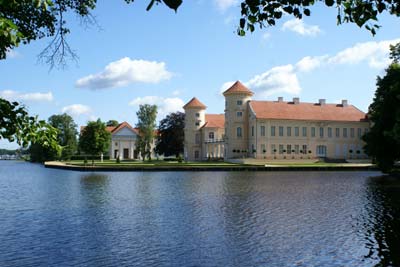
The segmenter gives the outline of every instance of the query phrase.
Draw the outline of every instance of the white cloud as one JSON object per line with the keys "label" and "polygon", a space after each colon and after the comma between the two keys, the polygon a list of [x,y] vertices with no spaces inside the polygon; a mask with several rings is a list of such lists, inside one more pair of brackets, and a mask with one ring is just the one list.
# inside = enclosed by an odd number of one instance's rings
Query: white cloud
{"label": "white cloud", "polygon": [[313,70],[321,66],[328,57],[329,56],[324,56],[314,57],[306,56],[296,63],[296,69],[301,72],[308,72]]}
{"label": "white cloud", "polygon": [[297,77],[294,66],[290,64],[289,65],[279,66],[273,68],[263,73],[252,78],[250,81],[246,82],[246,86],[247,86],[256,92],[260,97],[266,97],[278,93],[286,93],[296,95],[300,94],[301,88]]}
{"label": "white cloud", "polygon": [[92,112],[92,109],[88,106],[80,104],[71,104],[73,105],[66,106],[62,108],[62,112],[65,113],[72,115],[70,116],[75,116],[86,115],[90,116]]}
{"label": "white cloud", "polygon": [[138,97],[129,102],[129,105],[133,106],[137,106],[145,104],[157,105],[158,109],[158,119],[162,119],[163,118],[167,115],[172,112],[181,111],[183,111],[184,102],[182,99],[175,97],[170,97],[150,96],[146,96],[144,97]]}
{"label": "white cloud", "polygon": [[[260,96],[261,98],[280,93],[285,93],[293,95],[299,95],[302,90],[298,78],[298,74],[312,71],[327,66],[356,64],[358,63],[367,62],[369,67],[374,68],[384,68],[390,63],[389,54],[389,45],[400,42],[400,39],[373,42],[359,43],[349,48],[343,50],[337,53],[333,56],[326,55],[320,56],[305,56],[294,65],[290,64],[271,68],[263,73],[255,76],[248,81],[243,83]],[[223,84],[220,89],[220,94],[231,86],[234,82],[230,81]]]}
{"label": "white cloud", "polygon": [[224,11],[238,4],[238,0],[214,0],[214,2],[217,6],[219,10]]}
{"label": "white cloud", "polygon": [[383,68],[387,66],[390,62],[388,57],[389,53],[389,46],[394,44],[400,41],[400,39],[395,39],[393,40],[389,40],[377,42],[374,41],[362,43],[358,43],[351,47],[343,50],[339,52],[333,57],[329,58],[328,63],[333,64],[357,64],[363,62],[367,62],[370,67],[375,68]]}
{"label": "white cloud", "polygon": [[17,58],[21,56],[21,54],[14,50],[7,50],[6,53],[6,58],[10,59],[11,58]]}
{"label": "white cloud", "polygon": [[0,97],[7,99],[11,101],[21,101],[40,102],[44,102],[42,101],[50,102],[53,100],[53,96],[52,92],[42,93],[38,92],[28,93],[23,93],[11,90],[2,90],[4,91],[0,91]]}
{"label": "white cloud", "polygon": [[177,96],[181,94],[181,91],[179,90],[174,90],[172,93],[173,96]]}
{"label": "white cloud", "polygon": [[102,72],[95,74],[91,74],[76,81],[76,87],[82,88],[97,89],[112,88],[125,86],[129,84],[138,82],[155,84],[165,80],[169,80],[173,74],[166,69],[166,63],[153,61],[139,60],[133,60],[127,57],[126,57],[119,60],[109,63]]}
{"label": "white cloud", "polygon": [[297,19],[294,19],[287,21],[283,24],[282,29],[283,31],[287,30],[292,31],[300,35],[305,36],[314,36],[318,35],[321,31],[319,27],[316,25],[309,25],[305,24],[303,20]]}

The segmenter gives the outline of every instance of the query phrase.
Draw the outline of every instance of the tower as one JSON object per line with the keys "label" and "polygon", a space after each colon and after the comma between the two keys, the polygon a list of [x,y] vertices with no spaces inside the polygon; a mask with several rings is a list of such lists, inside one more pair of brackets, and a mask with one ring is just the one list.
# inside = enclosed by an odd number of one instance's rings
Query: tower
{"label": "tower", "polygon": [[202,154],[203,154],[201,150],[202,146],[201,141],[202,143],[200,129],[205,123],[205,114],[206,106],[197,99],[198,98],[193,97],[183,108],[185,111],[185,119],[184,142],[184,155],[185,159],[192,161],[193,160],[201,160]]}
{"label": "tower", "polygon": [[239,81],[236,81],[230,88],[223,92],[225,99],[225,158],[229,158],[245,156],[247,155],[248,143],[248,103],[251,99],[253,92],[251,91]]}

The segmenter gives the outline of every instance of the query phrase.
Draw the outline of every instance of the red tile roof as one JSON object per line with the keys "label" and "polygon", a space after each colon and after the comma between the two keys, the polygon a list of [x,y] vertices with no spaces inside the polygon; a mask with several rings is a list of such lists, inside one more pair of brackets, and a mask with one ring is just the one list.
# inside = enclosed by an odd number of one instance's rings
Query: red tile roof
{"label": "red tile roof", "polygon": [[201,127],[204,128],[224,128],[225,126],[225,115],[223,114],[207,114],[205,115],[205,119],[206,123]]}
{"label": "red tile roof", "polygon": [[273,119],[296,120],[328,121],[350,121],[354,122],[359,121],[366,121],[366,114],[352,105],[349,105],[345,107],[339,104],[326,104],[322,105],[313,103],[305,103],[293,104],[293,102],[258,101],[250,101],[250,106],[256,114],[256,117],[262,119]]}
{"label": "red tile roof", "polygon": [[224,97],[225,96],[229,94],[244,94],[252,96],[253,94],[253,92],[251,91],[239,81],[236,81],[232,86],[225,91],[223,93]]}
{"label": "red tile roof", "polygon": [[126,127],[131,130],[137,134],[139,133],[138,128],[133,128],[130,124],[125,121],[121,123],[115,127],[108,127],[107,128],[108,132],[109,130],[108,128],[113,128],[110,132],[114,134],[115,133],[116,133],[122,129]]}
{"label": "red tile roof", "polygon": [[195,97],[193,97],[188,103],[183,106],[184,109],[193,108],[199,108],[204,109],[207,107],[202,103]]}

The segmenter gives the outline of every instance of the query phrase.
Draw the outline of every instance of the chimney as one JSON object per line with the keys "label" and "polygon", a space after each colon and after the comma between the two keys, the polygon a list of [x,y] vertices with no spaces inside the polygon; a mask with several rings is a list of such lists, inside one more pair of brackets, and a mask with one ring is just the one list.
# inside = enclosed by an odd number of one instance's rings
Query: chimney
{"label": "chimney", "polygon": [[283,102],[283,97],[278,97],[278,102]]}
{"label": "chimney", "polygon": [[348,105],[348,101],[346,100],[342,100],[342,107],[347,107]]}
{"label": "chimney", "polygon": [[319,99],[319,105],[322,106],[326,104],[326,100],[324,99]]}
{"label": "chimney", "polygon": [[298,97],[294,97],[296,98],[293,98],[293,104],[299,104],[299,100],[300,101]]}

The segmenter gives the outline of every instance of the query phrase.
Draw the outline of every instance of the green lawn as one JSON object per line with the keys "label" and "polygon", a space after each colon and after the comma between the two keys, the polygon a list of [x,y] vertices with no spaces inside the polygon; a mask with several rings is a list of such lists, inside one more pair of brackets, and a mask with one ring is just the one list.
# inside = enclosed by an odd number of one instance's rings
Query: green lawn
{"label": "green lawn", "polygon": [[[140,160],[132,160],[122,161],[118,163],[114,160],[104,160],[103,162],[95,161],[95,166],[106,166],[119,167],[117,166],[126,167],[141,167],[164,166],[197,166],[201,167],[228,166],[243,166],[243,164],[238,164],[223,162],[184,162],[180,163],[177,161],[166,161],[158,160],[146,161],[144,162]],[[65,163],[78,166],[85,166],[84,162],[81,160],[74,160]],[[92,165],[92,161],[89,159],[87,165],[90,166]]]}

